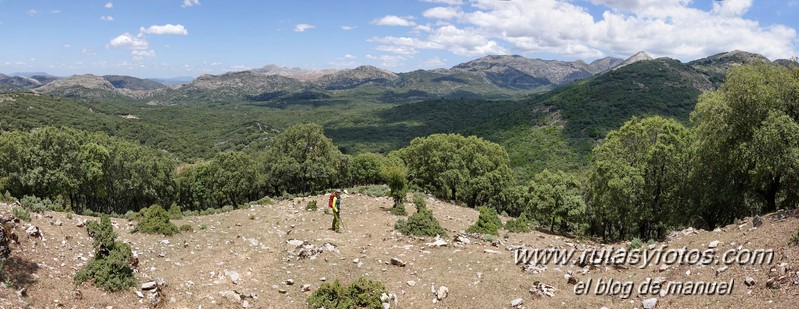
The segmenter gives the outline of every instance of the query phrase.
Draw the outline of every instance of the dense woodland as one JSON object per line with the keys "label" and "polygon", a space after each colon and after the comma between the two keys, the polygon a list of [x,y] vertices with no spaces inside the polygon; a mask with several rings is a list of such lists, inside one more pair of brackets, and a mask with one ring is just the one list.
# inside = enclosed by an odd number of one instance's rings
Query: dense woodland
{"label": "dense woodland", "polygon": [[[519,101],[439,100],[388,107],[375,107],[376,114],[356,116],[351,121],[369,125],[294,124],[279,133],[259,125],[263,119],[245,118],[253,124],[242,134],[228,134],[237,131],[209,118],[207,131],[180,128],[169,131],[165,125],[126,122],[112,113],[121,105],[105,106],[108,117],[75,113],[88,121],[75,124],[53,121],[58,127],[41,126],[27,114],[11,101],[0,102],[20,114],[2,116],[0,140],[0,189],[18,197],[29,195],[50,199],[77,212],[85,210],[121,214],[157,204],[176,204],[186,211],[240,205],[268,196],[316,193],[335,188],[385,182],[385,167],[400,165],[411,187],[469,207],[488,206],[512,216],[524,215],[544,228],[612,239],[661,239],[672,228],[691,226],[709,228],[730,223],[739,217],[786,208],[796,208],[799,195],[799,69],[764,64],[733,68],[720,88],[702,94],[647,92],[639,95],[615,94],[633,100],[629,106],[609,104],[614,98],[593,99],[580,96],[579,90],[616,79],[612,72],[609,79],[582,81],[547,94]],[[223,136],[241,136],[244,146],[220,147],[190,140]],[[55,108],[53,103],[44,102],[34,109]],[[143,139],[139,136],[164,132],[164,136]],[[361,147],[351,146],[358,135],[364,140]],[[388,119],[387,124],[378,131],[376,123]],[[419,123],[434,123],[439,127],[423,126]],[[56,99],[37,96],[42,102]],[[652,88],[657,81],[643,81]],[[342,139],[347,146],[333,144]],[[363,150],[384,150],[379,154]]]}

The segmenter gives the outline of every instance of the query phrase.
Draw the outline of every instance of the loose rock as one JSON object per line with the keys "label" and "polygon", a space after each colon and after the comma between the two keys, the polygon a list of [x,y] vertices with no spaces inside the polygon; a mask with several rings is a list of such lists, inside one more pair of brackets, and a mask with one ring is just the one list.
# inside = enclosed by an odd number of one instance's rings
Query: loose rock
{"label": "loose rock", "polygon": [[645,309],[652,309],[656,307],[658,300],[657,298],[650,298],[643,301],[642,302],[642,307]]}
{"label": "loose rock", "polygon": [[406,265],[407,264],[403,261],[397,258],[393,258],[390,260],[390,264],[393,265],[401,267],[405,267]]}

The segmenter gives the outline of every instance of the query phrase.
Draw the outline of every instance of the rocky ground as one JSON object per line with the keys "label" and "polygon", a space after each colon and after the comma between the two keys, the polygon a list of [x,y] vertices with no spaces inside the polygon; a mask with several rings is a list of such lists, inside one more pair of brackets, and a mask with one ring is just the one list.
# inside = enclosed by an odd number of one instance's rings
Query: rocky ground
{"label": "rocky ground", "polygon": [[[173,221],[178,225],[189,223],[195,230],[168,237],[130,233],[134,224],[124,219],[112,219],[121,240],[129,243],[139,260],[136,287],[119,293],[106,293],[87,283],[76,287],[71,279],[92,255],[91,241],[81,223],[96,218],[52,212],[33,214],[33,221],[19,223],[14,229],[21,243],[13,245],[4,282],[0,287],[0,307],[69,308],[130,308],[149,307],[149,297],[157,295],[163,299],[161,308],[305,308],[308,296],[323,283],[337,280],[347,284],[362,276],[383,282],[396,299],[386,301],[393,308],[523,308],[650,308],[787,308],[799,305],[799,247],[786,245],[788,238],[799,226],[796,213],[782,212],[762,217],[759,227],[753,227],[753,218],[712,231],[685,230],[672,233],[668,240],[651,247],[703,249],[714,246],[720,253],[733,247],[774,249],[774,261],[769,265],[650,266],[643,269],[635,267],[556,265],[523,268],[515,264],[513,249],[522,246],[541,248],[578,248],[626,247],[626,243],[605,244],[536,232],[485,239],[462,232],[477,220],[477,211],[427,198],[427,204],[450,235],[440,241],[399,235],[392,229],[398,217],[390,214],[391,199],[356,195],[345,196],[343,211],[343,234],[330,231],[332,217],[324,212],[324,206],[314,213],[304,210],[308,201],[316,200],[319,205],[326,205],[326,196],[298,198],[216,215],[193,217]],[[731,295],[698,296],[690,295],[639,295],[634,290],[629,298],[594,294],[598,279],[635,282],[635,290],[646,278],[660,282],[681,281],[734,282]],[[594,284],[586,295],[575,295],[575,286],[590,281]],[[0,204],[0,214],[7,218],[11,213],[12,205]],[[407,209],[412,214],[415,208],[409,203]]]}

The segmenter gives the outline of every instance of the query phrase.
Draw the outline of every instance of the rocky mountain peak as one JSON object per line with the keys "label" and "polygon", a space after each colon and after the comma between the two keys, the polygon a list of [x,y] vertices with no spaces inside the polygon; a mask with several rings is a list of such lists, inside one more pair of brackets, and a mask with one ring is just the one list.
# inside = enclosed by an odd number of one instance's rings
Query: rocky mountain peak
{"label": "rocky mountain peak", "polygon": [[644,51],[639,51],[616,66],[612,68],[614,70],[631,64],[636,62],[648,60],[652,60],[653,58]]}

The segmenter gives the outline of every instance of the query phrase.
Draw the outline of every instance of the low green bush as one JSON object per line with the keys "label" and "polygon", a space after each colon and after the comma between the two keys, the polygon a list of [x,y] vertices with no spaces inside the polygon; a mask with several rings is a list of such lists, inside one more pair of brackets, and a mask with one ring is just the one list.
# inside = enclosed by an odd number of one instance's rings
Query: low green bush
{"label": "low green bush", "polygon": [[357,308],[382,309],[382,303],[380,298],[383,293],[387,293],[385,286],[380,282],[370,280],[362,277],[346,287],[341,285],[338,280],[332,283],[324,283],[307,298],[308,308],[344,309]]}
{"label": "low green bush", "polygon": [[317,201],[315,200],[310,200],[306,206],[306,210],[311,211],[317,211],[318,207],[317,205]]}
{"label": "low green bush", "polygon": [[17,207],[14,207],[12,211],[13,216],[22,220],[26,222],[30,222],[31,221],[31,217],[29,212],[25,209]]}
{"label": "low green bush", "polygon": [[182,232],[192,232],[193,230],[192,226],[189,224],[184,224],[180,226],[179,229]]}
{"label": "low green bush", "polygon": [[183,216],[180,207],[175,203],[173,203],[168,210],[169,218],[173,220],[177,220],[182,219]]}
{"label": "low green bush", "polygon": [[140,217],[135,229],[135,231],[150,234],[159,234],[167,236],[170,236],[178,232],[178,228],[170,222],[169,214],[159,205],[155,204],[148,208],[145,208],[140,211]]}
{"label": "low green bush", "polygon": [[392,207],[390,212],[395,215],[402,216],[408,215],[407,214],[404,204],[405,203],[400,202],[398,203],[397,203]]}
{"label": "low green bush", "polygon": [[102,216],[100,222],[94,221],[87,223],[87,229],[89,234],[93,239],[93,246],[95,250],[95,257],[91,260],[75,275],[74,280],[75,284],[81,284],[89,280],[93,280],[94,285],[104,290],[113,292],[126,289],[134,285],[135,281],[132,270],[129,263],[132,256],[131,248],[126,244],[116,240],[117,234],[113,231],[113,227],[108,216]]}
{"label": "low green bush", "polygon": [[466,232],[472,233],[485,234],[499,236],[499,229],[503,226],[499,217],[497,213],[496,209],[489,207],[483,206],[478,208],[480,214],[476,223],[468,228]]}
{"label": "low green bush", "polygon": [[512,219],[508,221],[505,225],[506,231],[513,233],[523,233],[530,232],[530,223],[527,218],[525,213],[523,213],[516,219]]}
{"label": "low green bush", "polygon": [[632,239],[628,245],[628,249],[639,249],[643,247],[643,243],[641,239],[637,237],[636,237]]}
{"label": "low green bush", "polygon": [[35,196],[31,196],[25,195],[20,202],[21,206],[26,209],[37,213],[41,213],[45,211],[52,211],[56,209],[55,205],[49,198],[41,199]]}
{"label": "low green bush", "polygon": [[424,209],[413,214],[407,220],[403,219],[399,219],[395,224],[395,229],[406,235],[425,236],[434,236],[439,235],[443,237],[448,235],[437,220],[433,215],[432,211],[428,209]]}
{"label": "low green bush", "polygon": [[417,212],[423,209],[427,209],[427,206],[423,195],[418,193],[415,193],[413,199],[413,203],[416,207],[417,208]]}

